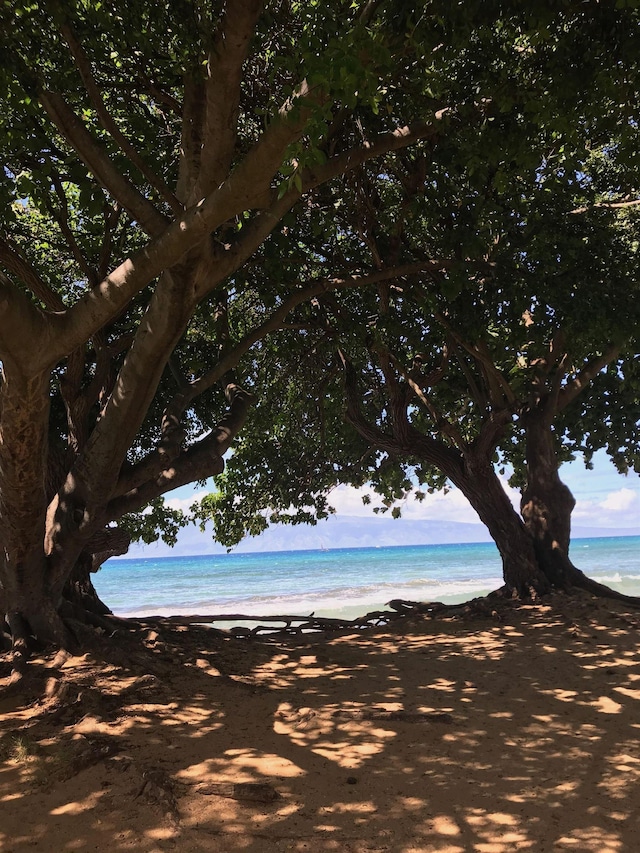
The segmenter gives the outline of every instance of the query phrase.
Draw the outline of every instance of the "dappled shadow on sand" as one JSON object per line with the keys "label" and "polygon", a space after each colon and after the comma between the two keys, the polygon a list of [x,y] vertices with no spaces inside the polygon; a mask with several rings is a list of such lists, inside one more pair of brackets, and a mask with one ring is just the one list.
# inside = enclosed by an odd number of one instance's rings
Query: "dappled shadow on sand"
{"label": "dappled shadow on sand", "polygon": [[637,644],[639,617],[618,605],[579,597],[557,596],[551,606],[519,607],[492,617],[410,618],[383,630],[318,640],[260,642],[226,637],[202,628],[123,631],[97,654],[69,659],[58,673],[65,694],[31,706],[0,705],[0,849],[7,852],[37,849],[68,851],[284,851],[502,853],[518,850],[611,853],[636,850],[640,819],[640,654]]}

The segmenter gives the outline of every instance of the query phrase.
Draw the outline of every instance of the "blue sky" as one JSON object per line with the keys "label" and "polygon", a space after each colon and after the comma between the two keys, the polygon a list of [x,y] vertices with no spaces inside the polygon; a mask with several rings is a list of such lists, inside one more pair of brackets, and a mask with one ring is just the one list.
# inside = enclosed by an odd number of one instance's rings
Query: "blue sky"
{"label": "blue sky", "polygon": [[[256,539],[243,541],[238,549],[251,551],[292,550],[320,547],[351,547],[355,544],[414,544],[416,540],[432,542],[442,530],[442,542],[459,541],[486,541],[487,535],[476,515],[460,492],[456,490],[427,496],[421,504],[410,498],[402,508],[403,522],[392,522],[386,517],[377,517],[362,502],[362,491],[342,486],[332,492],[331,503],[337,510],[336,518],[312,528],[301,526],[272,528]],[[580,535],[586,535],[592,529],[620,530],[620,534],[640,532],[640,475],[633,472],[626,476],[620,475],[602,451],[594,457],[594,470],[586,470],[581,460],[566,464],[561,469],[562,478],[572,491],[577,501],[572,520],[574,529]],[[196,528],[190,527],[181,532],[176,547],[172,550],[160,543],[147,546],[133,545],[129,557],[214,553],[224,550],[213,542],[210,535],[199,533]],[[186,509],[203,490],[184,487],[167,496],[167,504]],[[519,494],[508,487],[505,479],[504,485],[517,507]],[[420,529],[424,530],[424,539],[420,540]]]}

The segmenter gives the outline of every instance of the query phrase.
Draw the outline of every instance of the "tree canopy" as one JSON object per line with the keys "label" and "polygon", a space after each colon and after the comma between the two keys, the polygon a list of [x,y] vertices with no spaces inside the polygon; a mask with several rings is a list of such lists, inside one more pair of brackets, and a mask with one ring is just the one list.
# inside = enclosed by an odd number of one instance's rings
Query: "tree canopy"
{"label": "tree canopy", "polygon": [[[558,464],[579,449],[588,456],[597,448],[608,445],[621,468],[637,464],[637,426],[627,432],[626,444],[615,440],[637,408],[637,319],[634,294],[638,286],[636,207],[581,209],[575,185],[564,199],[558,188],[551,206],[542,180],[534,180],[528,200],[519,196],[520,214],[511,213],[501,229],[488,230],[476,261],[439,263],[426,275],[408,273],[380,286],[375,292],[329,295],[304,308],[305,339],[292,331],[278,346],[285,353],[298,346],[299,356],[285,374],[274,369],[278,354],[272,346],[263,383],[271,376],[273,391],[259,403],[260,416],[239,441],[222,485],[225,495],[215,495],[204,504],[222,537],[241,535],[243,518],[251,531],[267,523],[264,507],[273,507],[272,520],[304,521],[327,513],[326,495],[337,482],[371,483],[383,499],[377,510],[400,512],[398,504],[413,489],[441,487],[443,476],[461,488],[492,532],[508,548],[521,524],[514,516],[515,532],[488,517],[491,488],[502,507],[497,517],[512,511],[493,470],[498,458],[515,466],[514,482],[529,489],[563,489],[556,477]],[[420,225],[414,221],[402,250],[423,249],[430,235],[422,229],[430,223],[428,204]],[[375,248],[394,245],[389,232],[377,231]],[[522,567],[526,541],[518,543],[512,561]],[[482,233],[482,219],[475,221],[475,235]],[[399,210],[389,226],[398,231]],[[352,222],[363,222],[350,211],[345,217]],[[468,222],[478,213],[466,210]]]}
{"label": "tree canopy", "polygon": [[[261,473],[278,474],[257,496],[278,507],[315,505],[322,513],[327,470],[341,476],[362,439],[344,432],[334,380],[343,369],[371,371],[377,391],[364,402],[373,412],[394,370],[404,383],[418,343],[442,360],[448,337],[479,366],[469,347],[508,316],[496,370],[519,350],[516,289],[543,304],[539,270],[528,268],[540,216],[539,241],[563,221],[562,252],[574,240],[577,262],[606,264],[612,249],[611,205],[629,204],[627,188],[610,177],[630,173],[637,128],[637,4],[539,2],[526,11],[518,3],[362,2],[230,2],[205,5],[187,1],[161,4],[41,3],[10,2],[3,7],[2,50],[13,60],[3,66],[0,122],[4,167],[0,177],[0,359],[2,363],[0,442],[0,606],[18,644],[31,633],[69,644],[69,626],[87,615],[70,590],[77,573],[126,548],[128,535],[172,535],[183,520],[163,507],[162,495],[178,486],[222,473],[226,454],[257,401],[252,430],[234,455],[243,484],[227,476],[226,540],[245,529],[240,499],[262,483]],[[459,389],[470,376],[462,364],[444,395],[467,409],[470,434],[479,428]],[[592,151],[605,152],[600,188],[587,161]],[[610,269],[616,295],[628,251]],[[355,466],[359,478],[377,476],[378,464]],[[277,452],[297,424],[298,432],[285,453]],[[550,266],[548,245],[535,263]],[[324,435],[321,462],[313,436]],[[286,464],[300,472],[286,485]],[[608,338],[602,314],[598,342]],[[604,233],[601,253],[589,254]],[[393,368],[370,362],[373,353]],[[422,320],[409,330],[410,313]]]}
{"label": "tree canopy", "polygon": [[[301,309],[297,328],[266,354],[263,384],[272,380],[272,393],[264,395],[256,425],[241,437],[219,493],[204,501],[200,516],[213,519],[217,535],[232,544],[245,530],[258,531],[271,521],[308,521],[327,514],[327,495],[338,482],[369,483],[383,496],[377,511],[400,513],[399,500],[451,480],[466,494],[514,569],[509,585],[521,592],[528,587],[587,581],[564,558],[560,569],[556,551],[567,559],[572,498],[558,477],[558,464],[580,450],[588,461],[595,449],[606,447],[619,468],[638,467],[637,316],[638,261],[637,104],[632,98],[623,108],[599,91],[590,103],[576,93],[573,124],[560,141],[558,126],[534,125],[540,135],[530,138],[529,171],[516,159],[492,167],[491,157],[503,158],[509,149],[508,132],[500,129],[501,148],[488,145],[484,127],[475,129],[474,144],[488,155],[481,170],[472,159],[461,161],[468,148],[434,147],[429,161],[412,151],[398,152],[359,169],[336,204],[337,233],[322,252],[323,265],[343,268],[347,254],[386,270],[404,263],[403,273],[372,291],[333,294]],[[498,459],[515,465],[514,482],[522,487],[526,536],[492,470]],[[523,555],[534,545],[545,575],[537,578]],[[434,258],[430,270],[411,271],[410,263]],[[617,83],[627,92],[627,67]],[[495,143],[495,125],[487,123],[489,140]],[[283,351],[289,367],[275,368]],[[297,346],[299,354],[291,365],[290,351]]]}

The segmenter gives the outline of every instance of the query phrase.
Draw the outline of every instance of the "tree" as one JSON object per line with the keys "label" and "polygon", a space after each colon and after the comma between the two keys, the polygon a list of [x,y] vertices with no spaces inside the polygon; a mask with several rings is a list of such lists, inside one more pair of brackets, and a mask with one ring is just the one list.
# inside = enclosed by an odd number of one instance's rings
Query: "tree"
{"label": "tree", "polygon": [[[234,514],[240,520],[239,494],[252,525],[266,523],[264,507],[272,507],[271,520],[307,521],[327,514],[327,495],[337,482],[368,483],[383,496],[383,512],[396,507],[412,491],[441,487],[443,477],[460,488],[487,527],[501,552],[506,590],[522,595],[575,585],[604,593],[569,561],[570,518],[574,500],[559,478],[559,464],[577,449],[596,448],[608,441],[624,459],[614,433],[637,411],[637,387],[632,380],[637,369],[637,239],[629,240],[614,221],[578,222],[572,213],[547,219],[530,223],[540,247],[527,234],[503,235],[479,284],[478,273],[468,269],[469,284],[456,295],[455,268],[435,267],[429,280],[413,274],[382,285],[374,295],[334,294],[305,309],[307,328],[316,334],[298,354],[298,366],[283,374],[274,369],[275,352],[266,363],[282,413],[266,411],[260,423],[276,425],[263,441],[248,433],[237,447],[224,486],[234,497]],[[522,517],[513,509],[495,471],[498,458],[515,466],[515,481],[523,488]],[[229,510],[219,495],[207,506],[226,528]],[[272,467],[257,468],[254,451],[267,460],[269,440],[276,449]],[[637,438],[627,432],[626,461],[637,457]],[[597,434],[592,425],[605,406],[610,422],[600,420]],[[336,402],[343,386],[345,424]],[[288,506],[303,508],[287,516]]]}
{"label": "tree", "polygon": [[[340,479],[359,485],[369,480],[382,495],[387,510],[418,484],[441,485],[442,475],[461,489],[490,531],[502,555],[506,590],[520,594],[578,585],[599,593],[614,594],[591,582],[569,561],[570,517],[574,502],[557,469],[575,447],[592,450],[608,442],[622,463],[637,459],[637,426],[628,429],[637,407],[637,352],[638,224],[633,179],[627,152],[620,140],[593,151],[593,136],[581,153],[555,163],[543,147],[534,176],[506,179],[489,162],[480,182],[449,159],[429,169],[409,152],[391,156],[379,172],[362,168],[340,226],[343,236],[351,231],[353,252],[359,237],[381,268],[426,255],[444,258],[427,276],[409,275],[381,285],[377,293],[359,297],[338,294],[319,299],[316,310],[305,308],[307,328],[316,330],[312,351],[319,353],[307,371],[290,369],[286,381],[292,388],[277,397],[291,402],[291,428],[274,414],[262,420],[278,424],[278,446],[305,455],[305,468],[313,469],[317,495],[292,465],[260,472],[270,483],[257,487],[255,475],[244,504],[254,526],[264,507],[308,506],[325,515],[327,493]],[[516,479],[523,488],[522,519],[512,507],[494,471],[498,455],[516,465]],[[242,442],[232,462],[230,488],[237,510],[242,478],[252,474],[250,445]],[[346,417],[363,441],[348,438],[325,384],[332,381],[335,390],[344,371]],[[316,409],[315,454],[309,452],[310,436],[299,438],[301,422],[313,424],[308,405]],[[612,406],[613,389],[624,393],[631,410]],[[228,518],[220,496],[204,506]],[[593,428],[601,409],[607,408],[608,420]],[[311,512],[289,514],[291,521],[308,520]],[[270,516],[275,521],[288,517],[280,511]],[[625,444],[621,443],[620,427],[626,424]],[[629,133],[637,136],[637,125],[629,123]],[[310,358],[300,353],[300,366]]]}
{"label": "tree", "polygon": [[0,604],[19,650],[31,634],[67,645],[74,641],[68,627],[84,613],[62,599],[72,573],[127,545],[122,526],[145,536],[158,523],[170,537],[181,519],[166,513],[160,497],[174,487],[222,472],[222,456],[245,421],[252,397],[232,373],[242,357],[264,336],[280,326],[295,305],[319,292],[354,284],[354,276],[311,281],[303,288],[272,278],[255,290],[252,270],[261,265],[266,240],[283,222],[307,217],[318,189],[370,159],[448,133],[449,113],[482,115],[473,100],[450,102],[447,81],[439,81],[437,95],[425,91],[440,33],[437,11],[420,24],[403,3],[269,3],[236,1],[204,7],[199,3],[131,4],[5,4],[2,49],[13,61],[2,69],[4,100],[1,121],[5,165],[0,180],[2,199],[0,305],[1,311],[0,518],[3,552],[0,568]]}
{"label": "tree", "polygon": [[[469,382],[468,394],[478,403],[489,399],[494,413],[503,412],[515,421],[499,441],[500,457],[517,469],[513,481],[522,488],[521,514],[535,551],[537,563],[549,586],[562,589],[577,585],[598,594],[615,595],[584,576],[569,559],[571,513],[576,501],[560,478],[560,462],[573,457],[575,450],[600,447],[608,431],[608,443],[637,402],[632,388],[623,391],[636,362],[638,317],[633,307],[638,286],[637,241],[638,218],[623,224],[613,210],[592,209],[589,220],[577,221],[574,208],[565,203],[564,212],[544,210],[542,220],[534,215],[524,230],[524,244],[517,240],[496,293],[489,293],[465,306],[452,307],[444,322],[455,342],[476,365],[474,385]],[[606,400],[596,381],[607,370],[609,393],[616,393],[619,414],[595,436],[588,425]],[[633,431],[629,431],[627,464],[635,457]],[[496,403],[495,388],[501,394]]]}
{"label": "tree", "polygon": [[[533,537],[539,561],[554,584],[585,586],[595,592],[603,592],[577,570],[569,558],[571,514],[576,501],[559,477],[559,460],[576,448],[589,460],[594,450],[605,447],[621,472],[630,466],[638,470],[637,413],[638,399],[634,381],[639,343],[637,333],[639,318],[635,310],[635,295],[638,285],[638,225],[636,170],[628,161],[619,143],[612,143],[591,154],[587,170],[578,177],[589,191],[590,201],[572,208],[564,218],[562,233],[568,235],[567,252],[570,269],[563,274],[562,286],[550,294],[548,284],[541,290],[542,304],[550,314],[545,340],[535,333],[528,357],[529,383],[519,414],[525,437],[526,479],[523,486],[521,511],[528,529]],[[580,252],[586,242],[593,247],[591,257],[585,259]],[[615,414],[602,415],[610,406],[612,394],[616,401]],[[534,327],[536,310],[527,315],[527,323]],[[548,244],[558,246],[558,233]],[[594,418],[600,422],[594,430]]]}

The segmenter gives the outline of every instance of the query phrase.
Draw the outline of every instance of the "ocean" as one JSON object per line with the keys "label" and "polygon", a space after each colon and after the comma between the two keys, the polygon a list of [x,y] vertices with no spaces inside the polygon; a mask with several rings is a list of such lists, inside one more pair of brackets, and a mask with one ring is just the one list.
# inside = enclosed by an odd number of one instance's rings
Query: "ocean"
{"label": "ocean", "polygon": [[[388,600],[460,602],[487,593],[501,585],[501,561],[493,543],[290,551],[135,559],[111,559],[91,578],[102,600],[119,616],[244,614],[249,616],[308,615],[353,619],[386,607]],[[589,576],[627,594],[640,595],[640,536],[575,539],[571,546],[572,561]]]}

